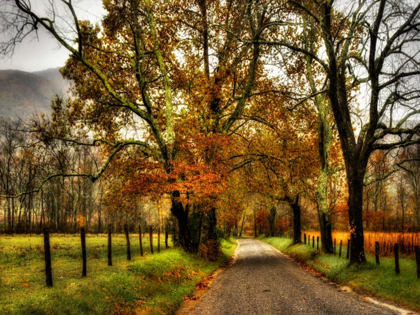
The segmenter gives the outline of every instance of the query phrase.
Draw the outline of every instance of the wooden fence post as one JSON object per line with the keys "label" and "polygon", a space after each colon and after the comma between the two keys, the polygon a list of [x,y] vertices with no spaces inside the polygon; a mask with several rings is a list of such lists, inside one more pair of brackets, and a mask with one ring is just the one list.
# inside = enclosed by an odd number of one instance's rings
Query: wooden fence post
{"label": "wooden fence post", "polygon": [[375,250],[376,264],[378,265],[380,264],[379,255],[380,248],[379,246],[379,242],[375,242]]}
{"label": "wooden fence post", "polygon": [[149,234],[150,246],[150,250],[152,254],[154,253],[153,250],[153,230],[152,225],[149,225]]}
{"label": "wooden fence post", "polygon": [[82,277],[86,277],[87,273],[87,269],[86,252],[86,246],[85,233],[85,229],[83,226],[81,229],[81,238],[82,254],[83,266],[82,273]]}
{"label": "wooden fence post", "polygon": [[129,234],[128,225],[126,224],[125,223],[124,228],[126,238],[127,252],[127,260],[131,260],[131,252],[130,245]]}
{"label": "wooden fence post", "polygon": [[317,236],[317,250],[319,250],[319,236]]}
{"label": "wooden fence post", "polygon": [[348,238],[347,246],[347,250],[346,259],[349,259],[350,255],[351,240],[349,239]]}
{"label": "wooden fence post", "polygon": [[140,251],[140,255],[143,256],[143,252],[142,237],[142,231],[140,223],[139,226],[139,239]]}
{"label": "wooden fence post", "polygon": [[398,243],[395,243],[394,246],[395,263],[395,271],[398,276],[400,274],[399,257],[399,247]]}
{"label": "wooden fence post", "polygon": [[333,248],[334,255],[336,255],[336,239],[334,239]]}
{"label": "wooden fence post", "polygon": [[343,244],[342,240],[340,240],[339,253],[339,258],[341,258],[342,252],[342,242]]}
{"label": "wooden fence post", "polygon": [[51,260],[50,241],[49,234],[49,230],[48,228],[44,228],[44,244],[45,264],[46,280],[46,284],[49,288],[53,286],[52,275]]}
{"label": "wooden fence post", "polygon": [[110,224],[108,224],[108,266],[112,266],[112,225]]}
{"label": "wooden fence post", "polygon": [[419,280],[420,278],[420,248],[417,244],[414,248],[415,248],[416,261],[417,267],[417,276]]}
{"label": "wooden fence post", "polygon": [[304,244],[306,245],[307,244],[306,239],[306,233],[304,233]]}
{"label": "wooden fence post", "polygon": [[315,236],[313,236],[312,241],[312,247],[315,248]]}

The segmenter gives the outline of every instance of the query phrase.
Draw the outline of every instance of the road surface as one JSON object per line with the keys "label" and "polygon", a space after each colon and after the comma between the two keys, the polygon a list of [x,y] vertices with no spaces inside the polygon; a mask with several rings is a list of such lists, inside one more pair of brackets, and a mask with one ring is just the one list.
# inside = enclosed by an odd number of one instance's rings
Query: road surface
{"label": "road surface", "polygon": [[202,315],[209,314],[213,315],[273,314],[324,314],[335,315],[340,314],[347,315],[366,314],[373,315],[402,314],[397,311],[367,302],[357,295],[340,290],[338,286],[330,284],[309,272],[301,269],[297,263],[279,252],[269,245],[260,241],[252,239],[239,239],[235,263],[229,268],[221,273],[212,284],[208,291],[189,313]]}

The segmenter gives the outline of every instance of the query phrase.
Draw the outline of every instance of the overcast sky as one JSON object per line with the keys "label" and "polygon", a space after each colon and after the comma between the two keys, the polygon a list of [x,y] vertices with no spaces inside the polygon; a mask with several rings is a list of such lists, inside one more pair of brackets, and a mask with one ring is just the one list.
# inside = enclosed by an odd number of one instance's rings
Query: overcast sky
{"label": "overcast sky", "polygon": [[[0,58],[0,70],[9,69],[14,69],[31,72],[38,71],[50,68],[59,67],[63,66],[69,55],[68,51],[64,48],[59,46],[56,40],[49,35],[45,29],[40,29],[39,34],[39,39],[27,39],[16,48],[14,56],[6,59],[3,57]],[[105,15],[105,11],[102,7],[102,0],[79,0],[73,2],[76,9],[79,20],[84,20],[88,19],[95,23],[100,22],[101,16]],[[40,0],[32,0],[31,2],[38,7],[43,7],[45,2]]]}

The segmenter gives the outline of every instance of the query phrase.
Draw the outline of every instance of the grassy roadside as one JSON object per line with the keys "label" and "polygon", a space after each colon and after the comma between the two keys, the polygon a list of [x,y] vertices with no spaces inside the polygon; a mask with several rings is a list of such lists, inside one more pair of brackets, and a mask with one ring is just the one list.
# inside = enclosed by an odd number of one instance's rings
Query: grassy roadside
{"label": "grassy roadside", "polygon": [[[400,264],[401,274],[397,276],[395,273],[394,258],[381,257],[379,267],[375,263],[375,256],[368,254],[367,257],[368,262],[362,266],[358,267],[354,266],[348,266],[348,260],[332,255],[321,254],[309,246],[301,244],[296,245],[292,245],[292,240],[288,239],[275,237],[267,238],[259,237],[259,239],[271,245],[284,253],[322,273],[331,280],[338,283],[352,287],[352,288],[377,297],[386,299],[409,308],[420,310],[420,281],[417,277],[416,272],[416,262],[410,259],[400,259]],[[343,247],[344,257],[347,249]]]}
{"label": "grassy roadside", "polygon": [[76,236],[51,236],[53,277],[54,288],[46,288],[45,283],[42,238],[38,236],[26,237],[19,236],[11,237],[0,237],[0,314],[128,314],[132,313],[153,314],[171,314],[178,308],[183,298],[194,291],[196,284],[228,261],[236,246],[236,241],[232,239],[222,241],[223,256],[216,262],[209,262],[175,248],[164,249],[158,254],[151,255],[148,248],[149,238],[143,239],[146,256],[140,258],[138,240],[136,235],[131,236],[132,250],[132,261],[126,261],[125,237],[119,234],[113,237],[113,267],[107,266],[106,235],[88,235],[87,240],[88,273],[86,278],[81,278],[81,260],[80,239]]}

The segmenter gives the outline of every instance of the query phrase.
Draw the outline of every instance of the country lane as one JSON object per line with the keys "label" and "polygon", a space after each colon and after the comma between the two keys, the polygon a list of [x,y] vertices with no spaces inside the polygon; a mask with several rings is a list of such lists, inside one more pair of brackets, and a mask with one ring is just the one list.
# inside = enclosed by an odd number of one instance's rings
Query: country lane
{"label": "country lane", "polygon": [[301,269],[297,263],[282,254],[266,243],[253,239],[238,239],[237,257],[235,263],[216,278],[209,290],[189,313],[202,315],[209,314],[213,315],[256,314],[330,314],[357,315],[364,314],[375,315],[400,314],[400,312],[367,302],[357,295],[340,290],[338,286],[330,284],[311,273]]}

